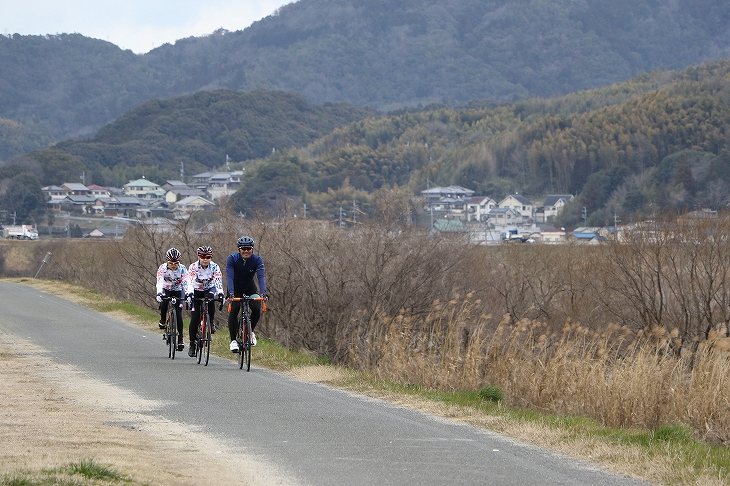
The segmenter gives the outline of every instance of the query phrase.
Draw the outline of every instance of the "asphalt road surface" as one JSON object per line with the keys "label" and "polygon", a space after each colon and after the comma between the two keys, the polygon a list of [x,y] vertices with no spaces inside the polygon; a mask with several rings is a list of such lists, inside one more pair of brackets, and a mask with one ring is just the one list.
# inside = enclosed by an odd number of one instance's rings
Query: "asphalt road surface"
{"label": "asphalt road surface", "polygon": [[[187,356],[187,349],[171,361],[160,335],[27,286],[0,282],[0,333],[16,336],[43,348],[53,361],[73,366],[89,376],[162,403],[161,408],[148,412],[202,431],[246,455],[275,466],[295,484],[322,485],[442,485],[453,484],[506,485],[639,485],[638,481],[602,471],[597,467],[539,449],[472,427],[323,386],[305,382],[256,366],[254,353],[251,372],[241,371],[235,362],[211,356],[207,368]],[[173,383],[165,378],[173,375],[178,379]]]}

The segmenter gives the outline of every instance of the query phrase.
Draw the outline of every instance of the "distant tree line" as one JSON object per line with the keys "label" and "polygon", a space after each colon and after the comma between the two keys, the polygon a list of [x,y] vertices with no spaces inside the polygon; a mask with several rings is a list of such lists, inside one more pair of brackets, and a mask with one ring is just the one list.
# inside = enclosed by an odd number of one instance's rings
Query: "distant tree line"
{"label": "distant tree line", "polygon": [[539,202],[549,193],[569,193],[578,196],[553,223],[568,227],[584,222],[582,211],[586,208],[586,222],[599,225],[703,208],[723,209],[730,200],[730,158],[726,128],[730,121],[730,60],[705,64],[682,71],[647,73],[629,81],[548,100],[534,99],[499,105],[475,103],[458,109],[438,105],[381,116],[376,112],[343,104],[310,105],[299,95],[266,91],[247,93],[224,90],[147,103],[106,126],[92,139],[69,141],[13,159],[23,171],[31,169],[42,186],[77,180],[83,172],[87,182],[116,187],[143,176],[158,183],[178,178],[181,162],[188,176],[200,171],[221,169],[229,153],[236,168],[246,167],[241,190],[229,199],[229,208],[236,213],[300,214],[306,204],[308,217],[333,220],[351,209],[374,215],[377,195],[406,189],[416,198],[427,185],[461,185],[498,200],[515,191]]}

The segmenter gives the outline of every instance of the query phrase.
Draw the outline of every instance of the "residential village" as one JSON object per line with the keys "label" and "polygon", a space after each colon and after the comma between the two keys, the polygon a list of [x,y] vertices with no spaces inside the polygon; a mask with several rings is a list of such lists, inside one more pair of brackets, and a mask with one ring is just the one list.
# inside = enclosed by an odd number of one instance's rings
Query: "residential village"
{"label": "residential village", "polygon": [[[59,186],[49,186],[41,188],[47,200],[47,210],[54,213],[80,216],[88,218],[99,218],[159,224],[172,220],[185,220],[193,213],[198,211],[213,210],[216,206],[215,201],[222,196],[231,194],[240,188],[242,171],[230,172],[206,172],[192,176],[192,183],[188,184],[175,180],[171,180],[159,185],[144,178],[130,181],[121,188],[110,188],[71,182],[63,183]],[[96,237],[119,236],[119,228],[105,231],[97,228],[83,236]]]}
{"label": "residential village", "polygon": [[[570,231],[550,225],[552,218],[559,215],[566,204],[575,198],[569,194],[547,195],[543,201],[536,203],[518,194],[509,195],[499,202],[488,196],[474,196],[475,191],[459,186],[432,187],[422,191],[424,217],[429,218],[432,231],[462,234],[476,244],[491,244],[510,242],[559,244],[571,241],[589,244],[598,244],[610,237],[616,231],[614,227],[581,227]],[[177,180],[170,180],[161,185],[143,178],[131,181],[120,188],[108,188],[71,182],[41,188],[47,199],[47,211],[71,218],[75,215],[94,219],[99,218],[157,224],[190,218],[191,213],[215,209],[217,198],[233,193],[240,188],[243,171],[206,172],[192,176],[192,182],[188,184]],[[124,233],[116,226],[114,230],[97,228],[82,236],[89,237],[117,237]],[[716,216],[703,212],[702,217]],[[629,224],[618,229],[629,229]]]}
{"label": "residential village", "polygon": [[499,202],[487,196],[474,196],[474,191],[458,186],[434,187],[422,191],[425,203],[425,208],[431,215],[431,226],[438,231],[461,232],[469,235],[471,241],[483,244],[510,242],[559,244],[573,240],[595,244],[605,240],[613,229],[603,228],[578,228],[572,232],[568,232],[563,228],[557,228],[550,225],[551,218],[559,215],[564,206],[573,199],[574,195],[547,195],[541,206],[518,194],[509,195]]}
{"label": "residential village", "polygon": [[[568,194],[548,194],[540,206],[520,194],[509,195],[498,202],[487,196],[474,196],[474,191],[458,186],[448,187],[435,187],[422,191],[425,203],[425,209],[431,213],[431,226],[434,230],[468,234],[470,241],[481,244],[509,242],[557,244],[572,242],[595,245],[612,238],[622,241],[629,232],[639,231],[643,234],[654,231],[653,223],[642,222],[604,227],[579,227],[570,231],[550,225],[553,218],[559,215],[567,203],[573,200],[575,196]],[[688,213],[684,219],[717,218],[717,211],[703,209]]]}

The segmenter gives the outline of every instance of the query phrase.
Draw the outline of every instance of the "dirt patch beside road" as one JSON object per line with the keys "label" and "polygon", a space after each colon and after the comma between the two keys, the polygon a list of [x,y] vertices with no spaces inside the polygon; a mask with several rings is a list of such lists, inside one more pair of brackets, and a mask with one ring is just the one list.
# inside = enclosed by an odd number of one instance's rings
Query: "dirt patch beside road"
{"label": "dirt patch beside road", "polygon": [[55,363],[45,356],[43,350],[19,338],[3,334],[0,343],[0,363],[2,415],[0,422],[0,478],[24,470],[37,472],[91,459],[96,463],[105,465],[139,484],[168,485],[230,484],[268,485],[293,483],[273,473],[270,465],[259,464],[254,458],[232,453],[221,444],[180,424],[173,423],[150,413],[160,405],[139,397],[127,391],[92,379],[69,367]]}

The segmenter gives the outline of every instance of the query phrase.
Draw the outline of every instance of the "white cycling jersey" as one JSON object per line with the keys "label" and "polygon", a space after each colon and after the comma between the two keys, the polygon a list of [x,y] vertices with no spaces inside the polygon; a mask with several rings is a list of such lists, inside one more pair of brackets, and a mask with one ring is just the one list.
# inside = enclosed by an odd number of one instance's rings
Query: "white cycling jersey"
{"label": "white cycling jersey", "polygon": [[186,275],[188,293],[192,293],[193,290],[202,291],[208,290],[216,294],[223,294],[222,279],[222,273],[218,264],[211,261],[204,269],[200,264],[200,260],[191,264]]}
{"label": "white cycling jersey", "polygon": [[187,294],[187,282],[186,278],[187,270],[183,264],[178,264],[177,268],[173,270],[168,267],[167,263],[163,263],[158,269],[156,277],[156,293],[158,294],[163,293],[163,289],[167,290],[176,291],[182,290]]}

